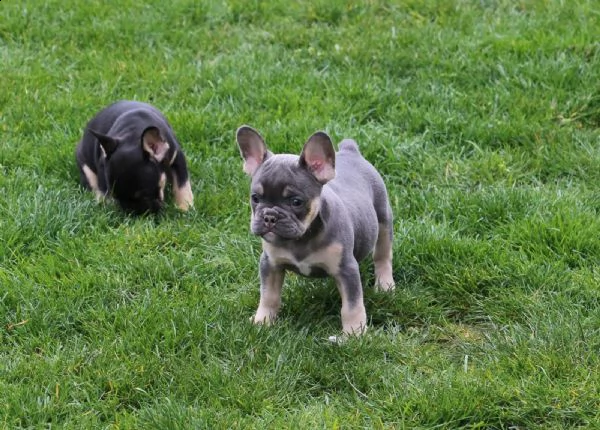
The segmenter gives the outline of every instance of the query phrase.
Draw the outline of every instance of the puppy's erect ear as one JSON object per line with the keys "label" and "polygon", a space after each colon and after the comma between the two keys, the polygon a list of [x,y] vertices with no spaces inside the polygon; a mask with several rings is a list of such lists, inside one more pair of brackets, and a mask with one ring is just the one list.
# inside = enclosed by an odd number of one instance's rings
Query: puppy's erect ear
{"label": "puppy's erect ear", "polygon": [[300,157],[300,166],[308,169],[320,183],[324,184],[335,177],[335,151],[330,137],[324,132],[318,131],[311,136],[305,144]]}
{"label": "puppy's erect ear", "polygon": [[167,154],[169,149],[169,144],[165,141],[160,132],[158,128],[154,127],[148,127],[142,134],[142,144],[143,150],[149,154],[149,156],[153,158],[160,163],[163,161]]}
{"label": "puppy's erect ear", "polygon": [[119,144],[119,140],[110,136],[102,134],[88,127],[88,130],[99,142],[104,152],[106,157],[109,157],[117,148]]}
{"label": "puppy's erect ear", "polygon": [[240,151],[241,155],[244,160],[243,171],[252,177],[258,168],[271,154],[268,150],[262,137],[256,130],[244,124],[243,126],[239,127],[236,133],[236,138]]}

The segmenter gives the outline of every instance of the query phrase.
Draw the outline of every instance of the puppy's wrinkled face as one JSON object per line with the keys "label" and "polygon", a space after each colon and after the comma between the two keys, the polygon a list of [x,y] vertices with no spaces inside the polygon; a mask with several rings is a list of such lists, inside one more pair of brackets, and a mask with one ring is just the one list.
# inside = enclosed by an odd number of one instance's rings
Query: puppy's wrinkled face
{"label": "puppy's wrinkled face", "polygon": [[106,181],[115,199],[125,212],[137,215],[148,213],[156,213],[162,208],[164,199],[164,189],[166,182],[165,168],[163,162],[169,151],[169,143],[163,138],[164,134],[157,127],[149,126],[140,131],[139,135],[134,131],[125,137],[116,137],[102,134],[90,129],[91,133],[97,138],[101,146],[106,165]]}
{"label": "puppy's wrinkled face", "polygon": [[305,234],[318,215],[321,207],[321,194],[323,185],[335,177],[335,152],[331,140],[325,132],[315,132],[306,142],[300,155],[284,154],[275,155],[268,150],[262,137],[255,129],[244,125],[237,129],[236,138],[244,162],[243,171],[252,177],[251,192],[251,204],[252,210],[251,229],[253,233],[260,236],[267,242],[275,242],[299,239]]}
{"label": "puppy's wrinkled face", "polygon": [[302,237],[315,219],[319,212],[322,186],[308,170],[300,166],[298,155],[271,155],[258,169],[252,180],[250,197],[252,212],[251,231],[268,242],[276,242],[280,240],[293,240]]}
{"label": "puppy's wrinkled face", "polygon": [[148,213],[157,213],[162,208],[164,200],[164,189],[166,182],[166,175],[161,165],[156,161],[146,156],[140,151],[116,151],[108,161],[107,166],[107,178],[112,190],[112,195],[125,212],[137,215]]}

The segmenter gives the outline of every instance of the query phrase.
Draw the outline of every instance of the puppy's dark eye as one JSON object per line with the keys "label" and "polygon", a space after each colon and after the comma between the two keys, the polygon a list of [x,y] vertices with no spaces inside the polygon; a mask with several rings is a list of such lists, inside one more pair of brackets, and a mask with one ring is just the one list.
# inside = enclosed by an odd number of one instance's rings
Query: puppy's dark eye
{"label": "puppy's dark eye", "polygon": [[260,200],[260,198],[257,193],[252,193],[251,196],[251,201],[256,204],[258,204]]}
{"label": "puppy's dark eye", "polygon": [[304,203],[305,202],[301,199],[296,197],[294,197],[290,199],[290,202],[291,206],[296,207],[301,207]]}

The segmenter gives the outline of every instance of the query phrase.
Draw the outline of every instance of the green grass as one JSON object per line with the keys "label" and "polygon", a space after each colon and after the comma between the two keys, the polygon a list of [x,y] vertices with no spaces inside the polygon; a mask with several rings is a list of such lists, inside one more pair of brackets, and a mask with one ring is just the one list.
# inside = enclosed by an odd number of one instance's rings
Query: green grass
{"label": "green grass", "polygon": [[[0,2],[0,428],[116,428],[173,429],[204,428],[406,428],[527,429],[598,428],[600,421],[600,8],[595,1],[340,1],[122,1],[28,0]],[[366,157],[385,175],[395,215],[395,294],[374,293],[371,262],[363,264],[366,305],[371,327],[367,335],[336,347],[324,339],[340,330],[338,293],[332,282],[288,276],[281,318],[274,327],[256,328],[247,321],[257,307],[259,241],[249,233],[248,179],[243,173],[233,133],[244,122],[257,127],[275,152],[298,152],[310,133],[323,128],[337,141],[354,136]],[[110,205],[96,205],[91,193],[80,190],[73,152],[86,121],[101,107],[119,98],[152,102],[167,115],[187,153],[197,208],[184,215],[170,206],[161,218],[128,218]]]}

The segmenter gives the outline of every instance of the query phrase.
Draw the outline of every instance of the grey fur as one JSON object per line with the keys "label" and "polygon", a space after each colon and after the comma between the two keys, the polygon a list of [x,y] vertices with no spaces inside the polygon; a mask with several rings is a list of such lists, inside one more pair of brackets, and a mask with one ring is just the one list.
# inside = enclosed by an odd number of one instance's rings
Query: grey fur
{"label": "grey fur", "polygon": [[317,132],[308,139],[300,156],[285,154],[274,155],[269,152],[262,137],[250,127],[244,125],[238,129],[237,138],[244,164],[244,169],[251,177],[252,232],[263,238],[263,251],[260,262],[261,298],[257,311],[253,319],[255,323],[270,323],[276,316],[281,303],[281,289],[286,269],[308,276],[330,275],[335,279],[342,298],[342,321],[344,334],[361,334],[366,328],[366,315],[358,265],[370,252],[375,254],[376,287],[386,290],[395,288],[392,273],[392,213],[384,183],[379,173],[360,153],[356,142],[347,138],[339,144],[339,152],[335,153],[330,138],[323,132]]}

